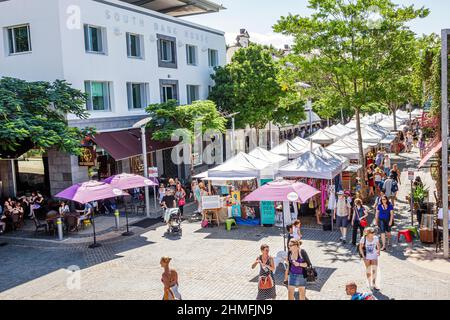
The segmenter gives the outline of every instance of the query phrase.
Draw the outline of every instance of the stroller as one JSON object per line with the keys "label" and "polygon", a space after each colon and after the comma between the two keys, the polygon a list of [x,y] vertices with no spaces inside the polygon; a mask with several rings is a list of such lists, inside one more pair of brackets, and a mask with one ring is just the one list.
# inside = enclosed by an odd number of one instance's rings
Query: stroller
{"label": "stroller", "polygon": [[182,221],[179,208],[173,208],[171,209],[166,209],[165,216],[165,220],[168,224],[168,228],[167,233],[171,234],[172,235],[177,235],[182,236],[182,232],[181,223]]}

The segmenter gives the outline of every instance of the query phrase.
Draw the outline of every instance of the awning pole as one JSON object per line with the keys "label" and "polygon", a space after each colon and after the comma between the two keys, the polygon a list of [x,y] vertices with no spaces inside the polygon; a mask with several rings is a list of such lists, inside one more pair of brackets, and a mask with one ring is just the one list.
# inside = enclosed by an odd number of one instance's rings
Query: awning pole
{"label": "awning pole", "polygon": [[[147,161],[147,148],[146,143],[145,126],[141,126],[141,133],[142,139],[141,137],[142,147],[143,162],[144,168],[144,177],[148,179],[149,177]],[[149,191],[148,186],[145,186],[145,196],[146,214],[149,219],[150,217],[150,204]]]}
{"label": "awning pole", "polygon": [[17,197],[17,184],[16,175],[15,164],[15,160],[13,159],[10,160],[11,162],[12,180],[13,184],[13,196],[14,198]]}

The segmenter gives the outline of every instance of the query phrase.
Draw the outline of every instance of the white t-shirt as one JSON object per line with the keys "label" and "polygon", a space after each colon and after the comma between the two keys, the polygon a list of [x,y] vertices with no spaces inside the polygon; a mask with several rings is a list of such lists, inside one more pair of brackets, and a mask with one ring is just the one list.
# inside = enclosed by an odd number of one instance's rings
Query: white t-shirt
{"label": "white t-shirt", "polygon": [[336,203],[336,215],[340,217],[347,216],[348,216],[348,208],[350,207],[345,198],[343,199],[339,199],[339,197]]}
{"label": "white t-shirt", "polygon": [[294,225],[293,230],[293,234],[292,232],[293,239],[297,240],[301,240],[300,239],[299,231],[300,229],[299,227],[295,227]]}
{"label": "white t-shirt", "polygon": [[[441,207],[438,212],[438,219],[443,220],[443,210]],[[448,229],[450,229],[450,209],[448,210],[449,220],[448,225]]]}
{"label": "white t-shirt", "polygon": [[379,238],[376,236],[374,236],[372,241],[370,241],[365,237],[361,238],[360,244],[366,245],[365,246],[366,250],[366,255],[365,259],[368,260],[378,260],[377,247],[377,243],[379,242]]}

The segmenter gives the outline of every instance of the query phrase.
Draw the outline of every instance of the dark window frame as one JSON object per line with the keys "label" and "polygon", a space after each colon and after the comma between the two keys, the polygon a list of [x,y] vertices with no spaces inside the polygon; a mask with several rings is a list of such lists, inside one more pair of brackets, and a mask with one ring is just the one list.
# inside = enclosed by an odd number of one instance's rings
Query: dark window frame
{"label": "dark window frame", "polygon": [[[165,35],[157,34],[157,46],[158,62],[158,66],[160,67],[177,69],[178,65],[177,52],[177,47],[176,38],[174,37],[167,36]],[[170,41],[172,45],[171,47],[172,53],[172,61],[163,61],[162,59],[161,44],[161,40]]]}

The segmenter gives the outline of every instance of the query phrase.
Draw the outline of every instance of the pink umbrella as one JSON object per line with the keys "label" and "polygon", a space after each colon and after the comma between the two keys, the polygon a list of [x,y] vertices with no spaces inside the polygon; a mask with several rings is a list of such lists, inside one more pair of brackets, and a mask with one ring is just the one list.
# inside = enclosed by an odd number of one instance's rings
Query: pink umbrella
{"label": "pink umbrella", "polygon": [[109,184],[113,187],[119,189],[124,190],[143,187],[150,186],[156,186],[159,184],[156,182],[139,175],[123,173],[118,175],[112,176],[102,181]]}
{"label": "pink umbrella", "polygon": [[[119,189],[115,188],[108,184],[104,182],[92,181],[76,184],[64,190],[56,195],[55,197],[61,198],[77,202],[83,204],[93,201],[117,197],[118,196],[123,196],[129,194]],[[95,220],[93,214],[91,221],[92,221],[94,242],[89,248],[95,248],[101,246],[96,242]]]}
{"label": "pink umbrella", "polygon": [[268,183],[254,191],[246,197],[245,197],[243,201],[284,201],[299,202],[304,203],[314,196],[320,193],[320,191],[304,183],[287,180],[281,181],[276,181]]}
{"label": "pink umbrella", "polygon": [[87,182],[76,184],[64,190],[56,195],[55,197],[69,200],[77,202],[83,204],[93,201],[105,199],[112,198],[119,196],[129,195],[120,189],[114,187],[107,183],[104,182],[92,181]]}

